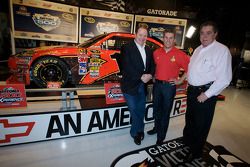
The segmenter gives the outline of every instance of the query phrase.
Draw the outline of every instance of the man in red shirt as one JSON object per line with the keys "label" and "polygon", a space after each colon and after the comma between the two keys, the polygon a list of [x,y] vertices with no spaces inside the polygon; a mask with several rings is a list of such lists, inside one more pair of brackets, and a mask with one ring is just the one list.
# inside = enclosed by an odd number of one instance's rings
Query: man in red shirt
{"label": "man in red shirt", "polygon": [[[157,133],[157,140],[156,144],[162,144],[167,132],[169,121],[170,114],[176,93],[176,86],[182,83],[186,77],[186,74],[189,62],[189,57],[184,52],[180,50],[175,47],[175,34],[176,36],[175,30],[171,29],[166,29],[163,33],[163,37],[164,47],[156,50],[153,54],[154,59],[156,67],[155,68],[155,81],[153,89],[153,113],[155,120],[155,126],[152,130],[148,131],[149,135]],[[181,69],[184,69],[184,73],[179,79],[179,73]]]}

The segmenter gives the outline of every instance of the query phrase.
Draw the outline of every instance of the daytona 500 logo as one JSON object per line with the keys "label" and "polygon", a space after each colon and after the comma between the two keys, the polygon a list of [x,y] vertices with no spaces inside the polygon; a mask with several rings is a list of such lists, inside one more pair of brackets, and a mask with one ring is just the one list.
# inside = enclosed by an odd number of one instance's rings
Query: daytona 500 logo
{"label": "daytona 500 logo", "polygon": [[61,21],[59,17],[50,15],[51,14],[36,14],[38,13],[34,14],[32,18],[35,24],[46,31],[48,31],[52,30],[56,28],[60,25]]}

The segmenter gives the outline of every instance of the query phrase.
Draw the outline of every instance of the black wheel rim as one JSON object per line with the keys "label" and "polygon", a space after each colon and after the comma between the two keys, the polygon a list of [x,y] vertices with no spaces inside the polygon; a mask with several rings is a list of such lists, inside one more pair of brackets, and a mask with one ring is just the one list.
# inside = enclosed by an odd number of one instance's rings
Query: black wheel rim
{"label": "black wheel rim", "polygon": [[54,82],[58,81],[62,81],[62,77],[63,75],[62,69],[58,66],[54,64],[49,64],[45,65],[42,69],[41,68],[40,75],[43,81],[44,80],[46,82],[50,81]]}

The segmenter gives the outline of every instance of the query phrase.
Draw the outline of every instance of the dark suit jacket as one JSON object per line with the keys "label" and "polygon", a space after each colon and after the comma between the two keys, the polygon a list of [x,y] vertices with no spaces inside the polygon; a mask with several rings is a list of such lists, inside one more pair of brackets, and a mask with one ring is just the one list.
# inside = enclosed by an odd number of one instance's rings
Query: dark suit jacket
{"label": "dark suit jacket", "polygon": [[135,41],[131,41],[131,42],[123,46],[121,52],[122,73],[121,88],[123,93],[128,93],[126,94],[134,95],[138,92],[138,88],[141,83],[143,83],[140,78],[144,74],[149,74],[154,75],[154,66],[155,66],[153,58],[153,53],[151,49],[147,46],[145,46],[146,58],[146,67],[144,71],[144,64],[140,53],[135,43]]}

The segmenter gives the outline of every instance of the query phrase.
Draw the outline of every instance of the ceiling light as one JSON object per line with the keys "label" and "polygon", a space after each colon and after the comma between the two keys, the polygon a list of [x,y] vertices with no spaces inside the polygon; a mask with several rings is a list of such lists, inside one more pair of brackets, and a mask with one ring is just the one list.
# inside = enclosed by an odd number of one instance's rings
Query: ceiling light
{"label": "ceiling light", "polygon": [[196,30],[196,27],[192,26],[190,26],[186,34],[187,39],[188,38],[191,38]]}

